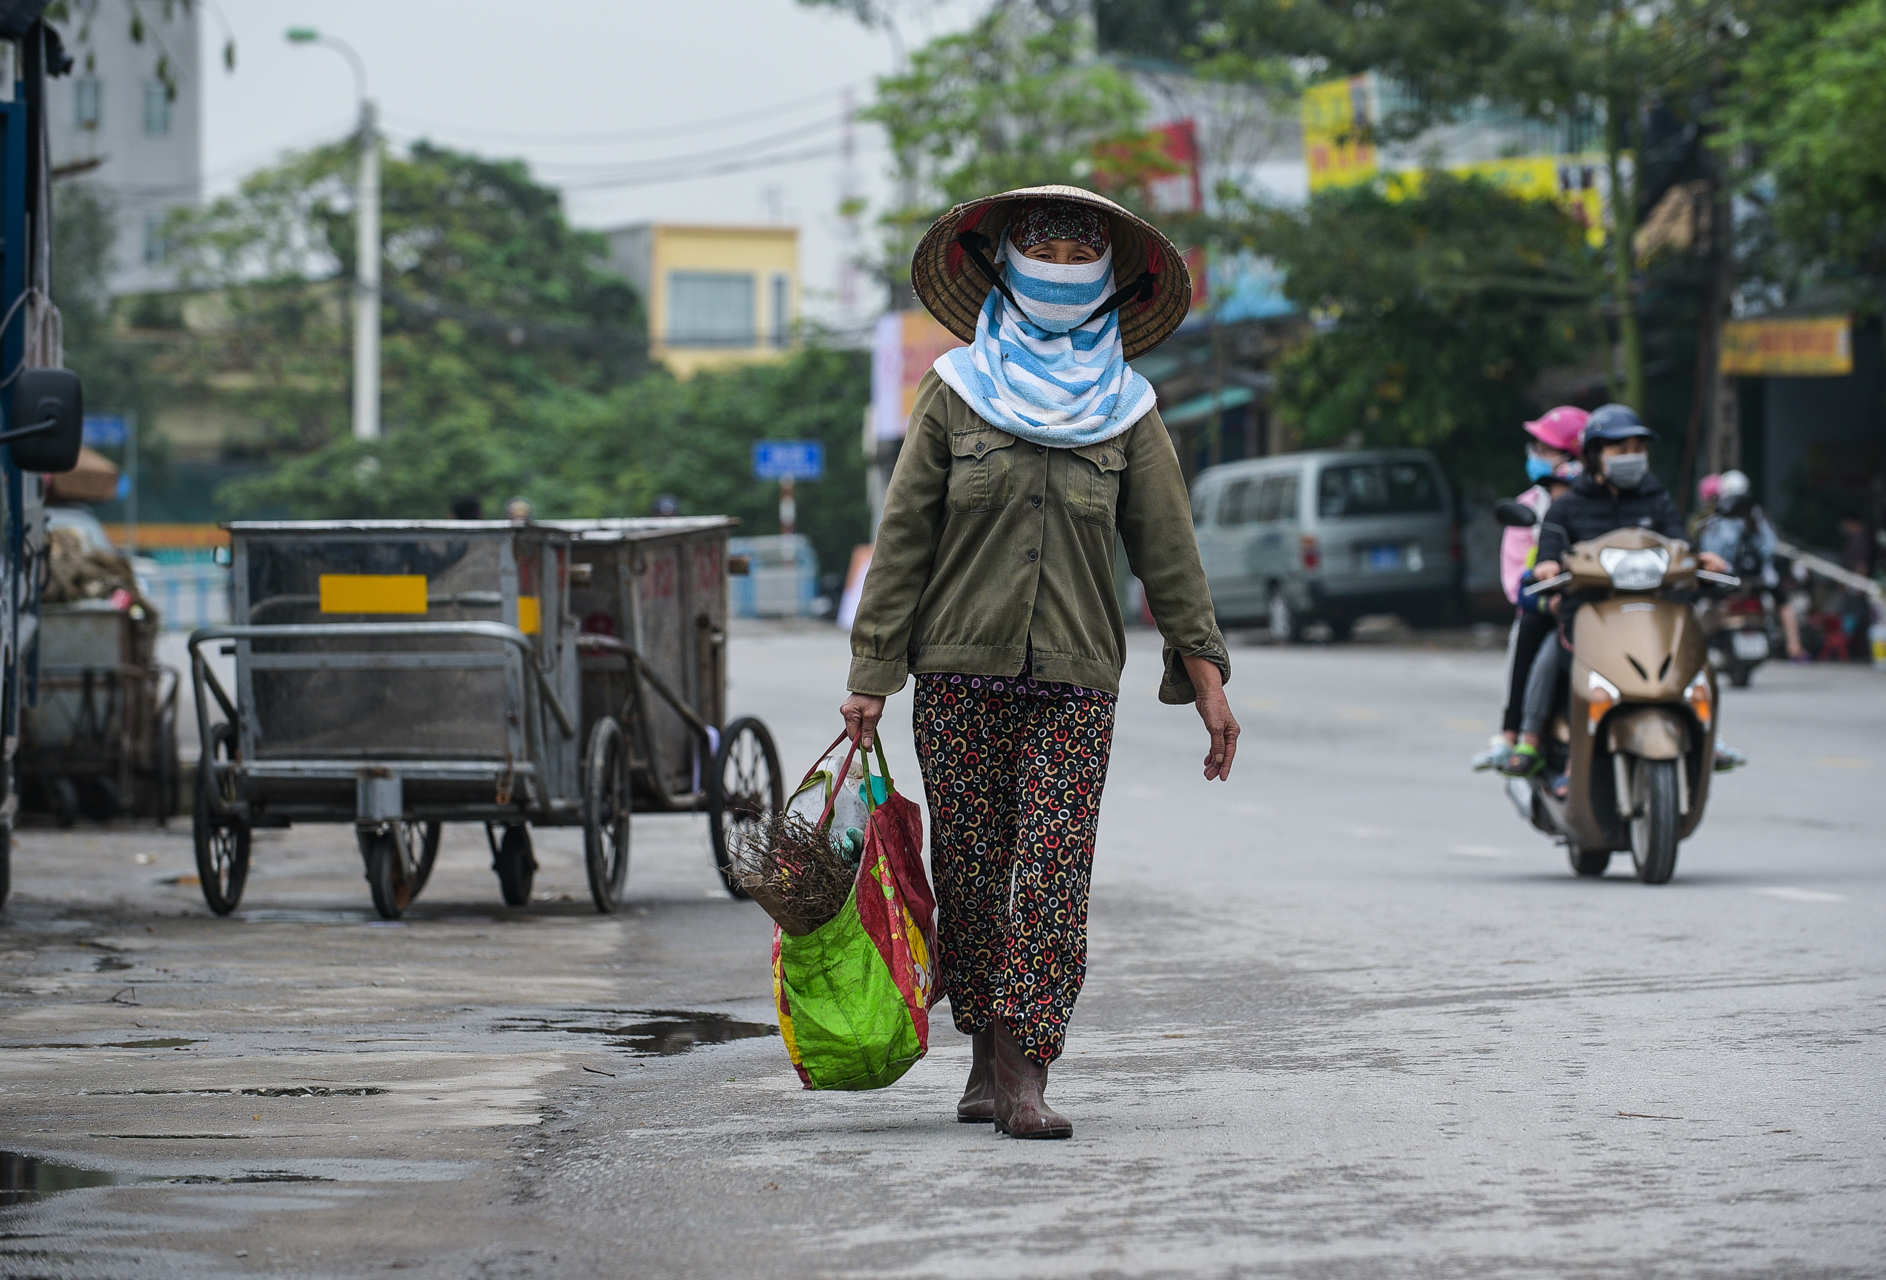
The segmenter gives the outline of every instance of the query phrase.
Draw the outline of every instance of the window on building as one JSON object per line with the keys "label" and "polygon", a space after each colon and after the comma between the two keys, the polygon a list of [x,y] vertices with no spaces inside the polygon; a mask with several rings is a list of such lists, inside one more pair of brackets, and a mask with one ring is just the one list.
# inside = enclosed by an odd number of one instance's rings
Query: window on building
{"label": "window on building", "polygon": [[83,76],[74,81],[75,123],[77,128],[83,130],[95,130],[99,128],[102,90],[101,82],[95,76]]}
{"label": "window on building", "polygon": [[692,271],[669,272],[666,344],[678,347],[751,347],[756,345],[756,279],[752,273]]}
{"label": "window on building", "polygon": [[791,325],[790,302],[790,276],[782,272],[774,274],[771,278],[770,315],[770,329],[773,345],[782,349],[789,344]]}
{"label": "window on building", "polygon": [[166,262],[170,255],[170,246],[167,235],[168,211],[145,213],[143,221],[144,242],[143,249],[143,259],[146,264],[156,265]]}
{"label": "window on building", "polygon": [[172,100],[164,84],[156,79],[145,82],[143,94],[143,131],[146,136],[159,137],[168,136],[171,130]]}

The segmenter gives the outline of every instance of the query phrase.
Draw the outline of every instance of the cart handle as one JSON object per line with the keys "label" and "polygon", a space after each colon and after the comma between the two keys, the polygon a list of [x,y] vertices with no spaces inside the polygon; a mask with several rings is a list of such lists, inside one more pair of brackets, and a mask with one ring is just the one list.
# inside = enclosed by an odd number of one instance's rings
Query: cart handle
{"label": "cart handle", "polygon": [[618,638],[598,633],[584,632],[577,636],[578,649],[592,649],[621,654],[672,708],[705,741],[711,741],[710,727],[667,686],[643,657],[635,649]]}
{"label": "cart handle", "polygon": [[205,679],[232,726],[240,722],[236,708],[198,651],[200,644],[223,640],[404,636],[470,635],[497,640],[517,648],[535,678],[535,684],[565,737],[575,737],[576,727],[555,694],[534,653],[531,640],[520,629],[497,622],[465,621],[459,622],[353,623],[264,625],[229,625],[196,629],[186,644],[191,658],[204,760],[211,758],[207,709],[203,696]]}

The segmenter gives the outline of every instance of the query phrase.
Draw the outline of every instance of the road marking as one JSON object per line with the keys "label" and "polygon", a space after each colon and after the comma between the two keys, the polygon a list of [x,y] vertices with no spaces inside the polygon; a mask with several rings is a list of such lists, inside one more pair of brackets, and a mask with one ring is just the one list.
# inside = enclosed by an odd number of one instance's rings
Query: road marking
{"label": "road marking", "polygon": [[1821,756],[1812,759],[1812,763],[1825,767],[1848,769],[1862,769],[1868,767],[1869,761],[1861,758],[1837,756]]}
{"label": "road marking", "polygon": [[1240,705],[1250,710],[1261,711],[1272,711],[1277,709],[1277,703],[1273,700],[1265,698],[1249,698],[1241,700]]}
{"label": "road marking", "polygon": [[1509,850],[1497,847],[1480,845],[1454,845],[1449,848],[1449,853],[1456,856],[1479,858],[1501,858],[1514,856]]}
{"label": "road marking", "polygon": [[1752,890],[1757,894],[1789,901],[1808,902],[1832,902],[1847,901],[1845,895],[1790,887],[1768,887]]}

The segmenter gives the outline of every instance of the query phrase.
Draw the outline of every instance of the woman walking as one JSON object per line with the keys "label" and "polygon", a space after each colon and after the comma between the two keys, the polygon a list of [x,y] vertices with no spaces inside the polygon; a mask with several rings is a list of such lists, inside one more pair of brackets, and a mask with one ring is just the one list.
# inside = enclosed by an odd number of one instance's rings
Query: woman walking
{"label": "woman walking", "polygon": [[1112,202],[1074,187],[1018,189],[955,207],[929,230],[914,255],[912,285],[929,311],[971,345],[945,354],[924,379],[890,489],[852,635],[853,659],[842,713],[853,736],[869,746],[886,701],[915,673],[915,738],[929,805],[933,873],[939,905],[940,990],[948,994],[957,1028],[972,1037],[973,1067],[956,1116],[1020,1138],[1069,1138],[1072,1124],[1044,1102],[1047,1069],[1060,1054],[1085,970],[1088,885],[1125,648],[1115,581],[1115,538],[1123,544],[1164,640],[1163,703],[1194,703],[1210,734],[1204,777],[1228,778],[1240,731],[1222,692],[1229,664],[1196,548],[1184,478],[1148,382],[1124,363],[1163,342],[1186,315],[1192,287],[1178,252],[1161,233]]}

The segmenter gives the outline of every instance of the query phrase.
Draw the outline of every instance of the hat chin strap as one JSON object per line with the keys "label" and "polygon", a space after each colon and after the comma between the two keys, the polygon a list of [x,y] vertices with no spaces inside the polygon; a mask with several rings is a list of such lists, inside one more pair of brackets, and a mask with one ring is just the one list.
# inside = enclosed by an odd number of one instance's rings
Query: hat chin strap
{"label": "hat chin strap", "polygon": [[[964,251],[967,257],[994,287],[1019,311],[1024,311],[1001,274],[988,256],[990,241],[978,231],[964,231],[956,237],[956,242]],[[1142,271],[1132,282],[1116,290],[1080,323],[1069,328],[1079,328],[1099,317],[1130,302],[1143,302],[1151,300],[1157,292],[1157,279],[1150,271]]]}

